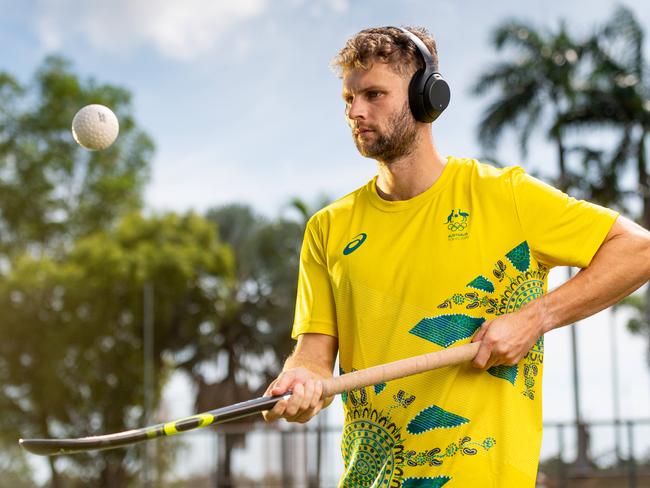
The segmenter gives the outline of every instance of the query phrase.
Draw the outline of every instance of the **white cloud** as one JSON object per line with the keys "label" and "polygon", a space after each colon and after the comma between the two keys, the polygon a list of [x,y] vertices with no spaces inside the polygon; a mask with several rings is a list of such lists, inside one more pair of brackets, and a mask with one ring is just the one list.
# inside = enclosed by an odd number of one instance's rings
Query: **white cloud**
{"label": "white cloud", "polygon": [[[171,59],[185,61],[193,60],[217,49],[241,49],[242,38],[232,39],[225,38],[236,26],[270,12],[273,0],[115,0],[108,2],[101,0],[88,0],[82,3],[75,0],[37,0],[34,28],[43,48],[48,51],[65,49],[73,43],[89,45],[99,53],[118,53],[143,48],[152,48],[163,56]],[[326,12],[343,13],[349,9],[349,0],[284,0],[285,5],[297,12],[302,10],[315,17],[322,17]]]}
{"label": "white cloud", "polygon": [[270,0],[243,0],[231,1],[187,0],[183,1],[171,0],[116,0],[109,2],[90,0],[82,3],[71,0],[42,0],[38,10],[35,28],[44,47],[49,50],[63,48],[66,42],[85,42],[100,51],[111,52],[142,47],[152,47],[166,57],[181,60],[193,59],[214,49],[221,43],[229,47],[228,42],[223,40],[223,36],[236,25],[263,14],[270,4]]}
{"label": "white cloud", "polygon": [[326,0],[326,2],[329,6],[330,8],[336,12],[342,12],[347,11],[348,7],[348,0]]}
{"label": "white cloud", "polygon": [[[348,0],[313,0],[311,1],[307,1],[304,6],[307,7],[309,14],[314,17],[321,17],[329,11],[337,13],[343,13],[347,11],[349,6]],[[298,3],[302,4],[303,2],[299,1]]]}
{"label": "white cloud", "polygon": [[329,9],[336,12],[340,12],[347,11],[349,6],[349,0],[287,0],[290,6],[299,8],[308,5],[322,13],[322,8]]}
{"label": "white cloud", "polygon": [[46,16],[39,16],[36,20],[36,27],[42,46],[46,52],[57,50],[61,48],[63,41],[60,30],[54,18]]}

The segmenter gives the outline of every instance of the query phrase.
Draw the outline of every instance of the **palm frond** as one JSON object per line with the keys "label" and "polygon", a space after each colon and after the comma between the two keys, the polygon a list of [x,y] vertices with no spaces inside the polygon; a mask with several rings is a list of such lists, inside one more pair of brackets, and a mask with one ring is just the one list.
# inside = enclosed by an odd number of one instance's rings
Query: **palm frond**
{"label": "palm frond", "polygon": [[643,53],[644,31],[634,15],[633,11],[624,6],[620,6],[615,12],[611,19],[604,25],[600,33],[602,38],[614,44],[621,43],[619,55],[625,60],[624,64],[630,68],[631,72],[641,78],[643,69]]}
{"label": "palm frond", "polygon": [[539,33],[535,27],[522,21],[514,20],[508,20],[497,27],[494,32],[492,37],[492,41],[497,50],[500,50],[507,46],[518,48],[522,50],[530,56],[539,56],[545,44],[542,34]]}
{"label": "palm frond", "polygon": [[541,108],[534,107],[535,103],[541,107],[541,104],[538,99],[538,91],[534,83],[526,85],[522,85],[515,87],[509,92],[505,92],[502,97],[492,102],[484,112],[483,116],[479,124],[479,141],[484,148],[493,149],[500,135],[505,128],[509,126],[517,127],[518,123],[526,113],[532,110],[534,112]]}
{"label": "palm frond", "polygon": [[582,198],[604,206],[616,208],[622,211],[627,211],[624,203],[628,192],[620,187],[620,173],[624,170],[624,166],[630,161],[629,157],[633,147],[630,129],[626,130],[614,151],[609,154],[603,150],[584,145],[580,145],[568,148],[567,153],[576,154],[579,158],[582,171],[576,174],[572,182],[572,186]]}
{"label": "palm frond", "polygon": [[506,88],[523,82],[522,78],[530,80],[537,64],[534,60],[528,60],[523,62],[506,62],[498,63],[489,70],[482,74],[474,85],[470,88],[470,92],[475,95],[482,95],[493,88],[500,87]]}
{"label": "palm frond", "polygon": [[520,150],[522,157],[526,158],[528,154],[528,143],[533,130],[539,125],[543,112],[543,108],[541,104],[532,104],[531,108],[526,114],[524,123],[520,130],[519,141]]}
{"label": "palm frond", "polygon": [[585,89],[579,94],[579,98],[568,110],[561,114],[558,118],[557,124],[567,127],[579,128],[586,126],[602,126],[617,127],[628,120],[628,115],[618,99],[611,92],[602,90],[590,89]]}

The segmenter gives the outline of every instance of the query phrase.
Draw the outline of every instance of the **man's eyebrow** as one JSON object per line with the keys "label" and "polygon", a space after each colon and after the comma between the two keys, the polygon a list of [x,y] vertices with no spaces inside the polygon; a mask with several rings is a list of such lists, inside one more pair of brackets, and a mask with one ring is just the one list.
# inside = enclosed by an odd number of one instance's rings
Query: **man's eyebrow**
{"label": "man's eyebrow", "polygon": [[348,90],[344,89],[342,93],[342,97],[344,100],[349,96],[355,93],[363,93],[371,91],[385,91],[385,87],[384,87],[380,85],[370,85],[357,90]]}

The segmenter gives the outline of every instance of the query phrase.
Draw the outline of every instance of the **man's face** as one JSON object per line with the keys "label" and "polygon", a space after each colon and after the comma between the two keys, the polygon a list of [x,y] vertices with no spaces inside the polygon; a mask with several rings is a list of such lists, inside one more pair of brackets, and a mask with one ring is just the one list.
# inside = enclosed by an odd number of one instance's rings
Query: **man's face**
{"label": "man's face", "polygon": [[346,120],[351,128],[354,142],[361,155],[378,160],[388,164],[409,154],[413,149],[417,135],[416,124],[408,105],[408,80],[391,70],[387,64],[376,61],[369,70],[355,69],[346,71],[343,76],[343,98],[346,104]]}

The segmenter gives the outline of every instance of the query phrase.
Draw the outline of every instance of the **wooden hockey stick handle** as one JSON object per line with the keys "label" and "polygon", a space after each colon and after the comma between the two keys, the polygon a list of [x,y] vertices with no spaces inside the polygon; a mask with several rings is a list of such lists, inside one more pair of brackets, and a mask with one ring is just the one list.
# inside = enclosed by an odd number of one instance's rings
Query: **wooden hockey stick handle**
{"label": "wooden hockey stick handle", "polygon": [[323,398],[364,387],[369,386],[447,366],[457,365],[471,360],[475,357],[480,346],[480,342],[476,342],[421,355],[384,364],[330,378],[323,380]]}

